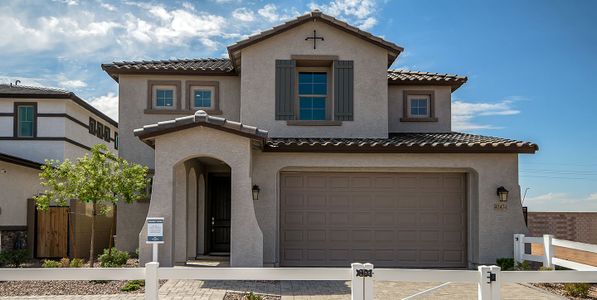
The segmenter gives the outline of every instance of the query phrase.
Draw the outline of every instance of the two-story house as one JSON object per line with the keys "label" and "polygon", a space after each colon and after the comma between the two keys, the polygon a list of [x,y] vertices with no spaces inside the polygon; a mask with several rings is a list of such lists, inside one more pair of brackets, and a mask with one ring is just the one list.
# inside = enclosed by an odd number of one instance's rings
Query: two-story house
{"label": "two-story house", "polygon": [[462,76],[388,69],[404,49],[318,11],[305,15],[231,45],[228,49],[229,59],[206,59],[124,62],[102,65],[103,69],[119,83],[121,146],[120,156],[154,168],[153,191],[149,204],[120,205],[117,232],[117,246],[129,250],[140,247],[141,261],[148,261],[152,250],[145,244],[146,234],[143,223],[146,216],[165,218],[165,244],[160,246],[159,262],[169,267],[203,255],[230,255],[231,266],[346,266],[355,261],[368,261],[378,266],[463,268],[482,263],[494,263],[496,258],[512,256],[512,234],[525,231],[518,184],[518,153],[535,153],[537,145],[528,142],[451,132],[451,93],[468,80]]}
{"label": "two-story house", "polygon": [[[35,207],[31,198],[45,189],[40,184],[39,174],[41,165],[47,159],[63,160],[67,159],[74,160],[85,155],[95,144],[105,144],[113,153],[118,153],[118,123],[71,92],[56,89],[8,84],[0,84],[0,223],[1,249],[12,249],[19,237],[27,242],[31,254],[35,254],[32,248],[36,245],[35,232]],[[66,232],[59,237],[64,243],[73,238],[79,239],[79,234],[69,237]],[[98,237],[97,244],[104,245],[109,239],[108,231],[103,237]],[[80,225],[80,239],[90,239]],[[89,242],[81,243],[79,254],[87,246]]]}

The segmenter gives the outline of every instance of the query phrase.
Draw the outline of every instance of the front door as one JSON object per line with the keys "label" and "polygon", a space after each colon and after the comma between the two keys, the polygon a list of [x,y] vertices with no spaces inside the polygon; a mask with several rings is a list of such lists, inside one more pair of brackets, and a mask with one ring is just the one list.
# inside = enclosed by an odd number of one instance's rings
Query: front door
{"label": "front door", "polygon": [[229,174],[210,174],[209,179],[209,185],[208,196],[209,200],[208,219],[208,249],[210,254],[229,254],[230,250],[230,235],[231,213],[231,179]]}

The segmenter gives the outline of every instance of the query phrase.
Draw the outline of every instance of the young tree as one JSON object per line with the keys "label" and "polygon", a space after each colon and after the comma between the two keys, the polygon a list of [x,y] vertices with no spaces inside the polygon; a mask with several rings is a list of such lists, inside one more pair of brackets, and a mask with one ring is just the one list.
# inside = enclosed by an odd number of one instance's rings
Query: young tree
{"label": "young tree", "polygon": [[132,164],[108,151],[107,146],[98,144],[91,148],[91,155],[87,154],[73,162],[67,159],[62,162],[55,160],[47,160],[43,166],[40,174],[41,184],[47,189],[38,196],[34,197],[38,210],[47,210],[51,203],[64,206],[72,199],[86,203],[92,203],[92,213],[90,251],[90,266],[93,267],[94,258],[95,219],[98,212],[105,215],[107,207],[111,207],[119,201],[130,203],[146,196],[145,192],[148,181],[147,174],[149,168],[136,164]]}

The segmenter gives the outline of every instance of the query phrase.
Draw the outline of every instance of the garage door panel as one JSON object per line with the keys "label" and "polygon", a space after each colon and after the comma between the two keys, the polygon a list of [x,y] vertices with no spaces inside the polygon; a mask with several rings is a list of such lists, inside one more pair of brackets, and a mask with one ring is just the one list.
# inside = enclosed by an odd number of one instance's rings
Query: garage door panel
{"label": "garage door panel", "polygon": [[463,174],[435,173],[281,173],[281,234],[280,257],[282,266],[345,266],[355,261],[372,262],[378,266],[391,267],[466,267],[466,215],[465,178]]}

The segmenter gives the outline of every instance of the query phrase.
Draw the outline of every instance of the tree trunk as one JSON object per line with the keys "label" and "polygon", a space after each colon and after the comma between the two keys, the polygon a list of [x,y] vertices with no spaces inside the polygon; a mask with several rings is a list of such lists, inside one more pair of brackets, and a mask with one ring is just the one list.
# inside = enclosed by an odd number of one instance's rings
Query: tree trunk
{"label": "tree trunk", "polygon": [[90,248],[90,255],[89,257],[90,267],[94,267],[94,248],[95,228],[95,222],[97,211],[97,206],[95,202],[93,202],[92,209],[91,229]]}

